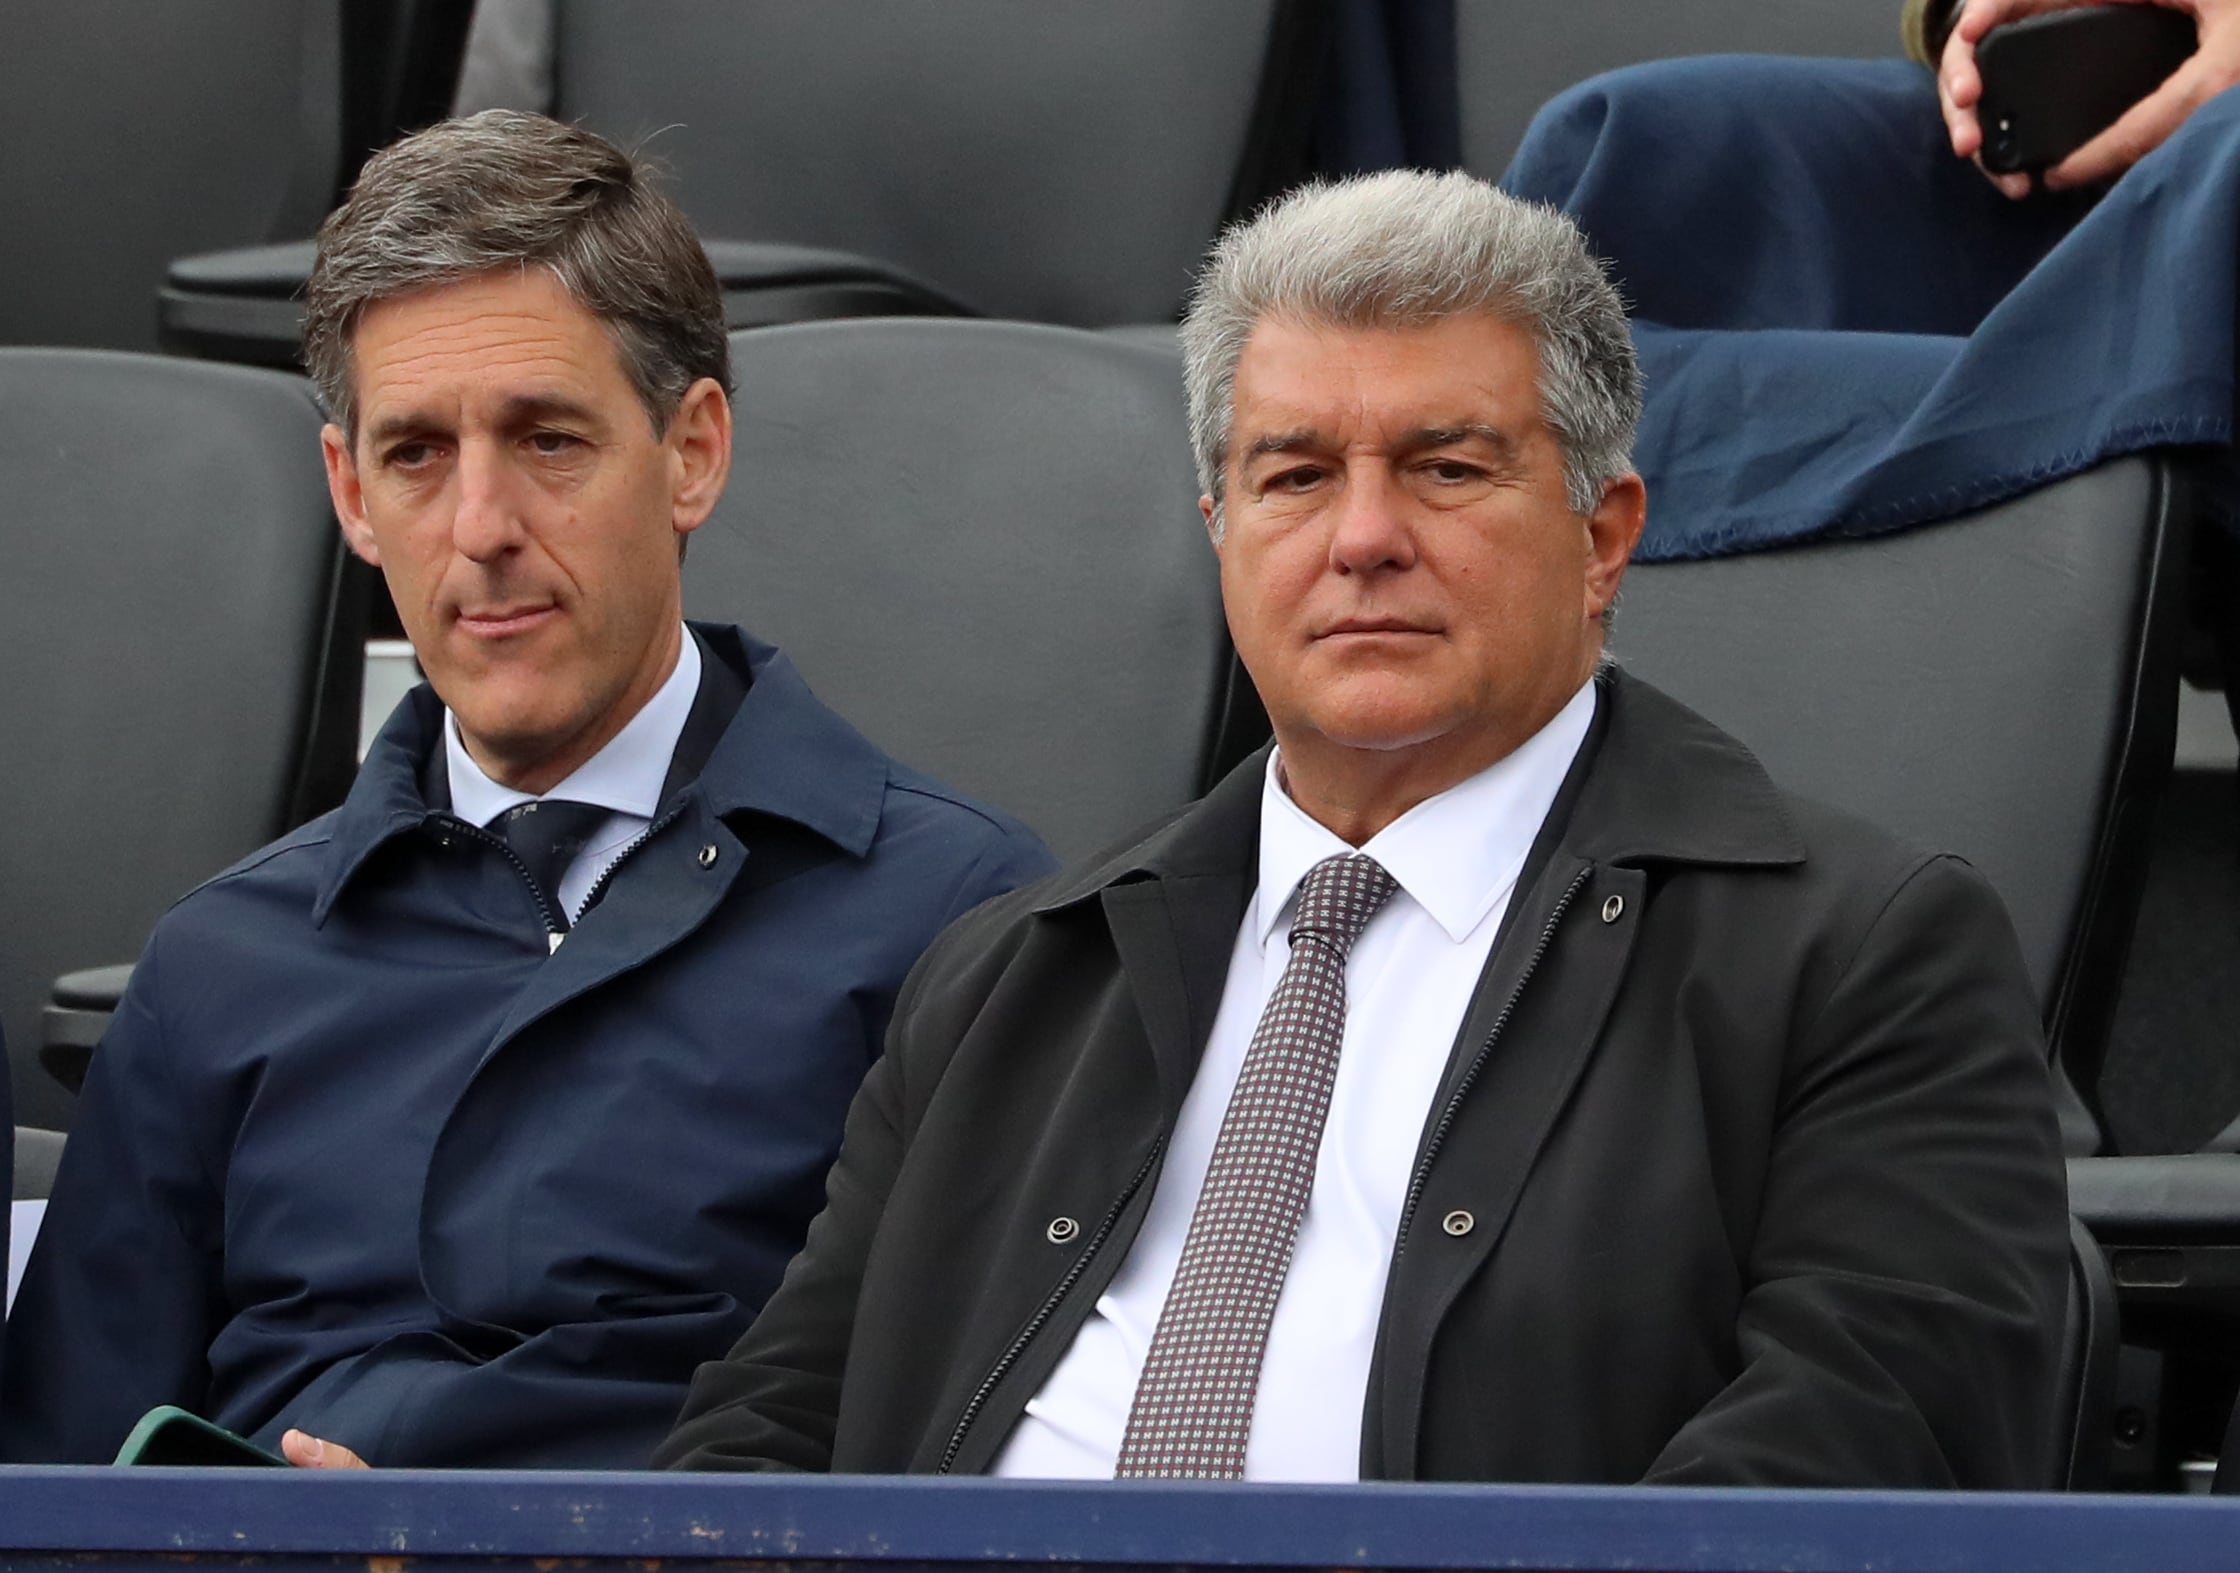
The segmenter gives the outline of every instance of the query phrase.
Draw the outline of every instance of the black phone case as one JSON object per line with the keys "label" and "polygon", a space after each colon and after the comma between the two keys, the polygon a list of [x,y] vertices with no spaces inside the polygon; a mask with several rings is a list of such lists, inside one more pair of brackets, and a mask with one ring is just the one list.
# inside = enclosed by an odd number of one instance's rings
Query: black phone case
{"label": "black phone case", "polygon": [[1976,46],[1983,87],[1977,110],[1984,136],[1980,157],[1985,168],[1995,172],[2034,171],[2052,165],[2118,119],[2125,110],[2159,86],[2198,46],[2192,16],[2154,3],[2092,5],[2038,15],[1992,29]]}

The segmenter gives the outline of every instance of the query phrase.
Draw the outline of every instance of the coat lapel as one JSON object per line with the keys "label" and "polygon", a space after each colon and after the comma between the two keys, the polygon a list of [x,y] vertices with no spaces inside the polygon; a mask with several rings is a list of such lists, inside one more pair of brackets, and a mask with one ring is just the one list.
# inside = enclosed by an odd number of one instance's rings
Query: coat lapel
{"label": "coat lapel", "polygon": [[[1364,1478],[1408,1478],[1415,1473],[1417,1436],[1433,1345],[1458,1295],[1498,1249],[1532,1170],[1590,1062],[1631,959],[1638,925],[1650,896],[1649,867],[1678,864],[1776,867],[1800,861],[1803,849],[1767,776],[1742,746],[1663,694],[1614,671],[1605,675],[1595,722],[1528,856],[1518,891],[1467,1011],[1419,1148],[1415,1178],[1422,1188],[1396,1242],[1364,1412],[1362,1466]],[[1455,1150],[1446,1120],[1468,1106],[1467,1151]],[[1465,1236],[1446,1235],[1442,1220],[1458,1209],[1472,1218]]]}
{"label": "coat lapel", "polygon": [[[1364,1420],[1364,1476],[1413,1475],[1417,1430],[1434,1341],[1455,1299],[1499,1244],[1538,1156],[1590,1060],[1630,958],[1636,921],[1603,922],[1601,914],[1613,899],[1635,915],[1648,880],[1640,870],[1602,868],[1568,855],[1550,862],[1489,962],[1458,1037],[1445,1085],[1431,1112],[1418,1158],[1419,1195],[1396,1243]],[[1468,1100],[1468,1154],[1450,1150],[1455,1138],[1442,1122]],[[1473,1226],[1461,1239],[1447,1236],[1442,1221],[1457,1209],[1469,1213]]]}
{"label": "coat lapel", "polygon": [[1221,1000],[1236,933],[1251,895],[1257,851],[1261,783],[1268,765],[1266,749],[1236,767],[1203,798],[1132,847],[1066,882],[1036,909],[1049,914],[1098,901],[1157,1066],[1164,1121],[1171,1124],[1186,1094]]}

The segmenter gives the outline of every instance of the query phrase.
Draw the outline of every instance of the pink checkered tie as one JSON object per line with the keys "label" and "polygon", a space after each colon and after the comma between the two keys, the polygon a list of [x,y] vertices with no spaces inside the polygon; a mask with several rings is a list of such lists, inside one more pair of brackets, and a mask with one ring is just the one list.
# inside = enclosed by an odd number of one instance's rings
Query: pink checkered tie
{"label": "pink checkered tie", "polygon": [[1397,885],[1372,858],[1353,853],[1326,859],[1310,870],[1299,889],[1288,962],[1263,1011],[1227,1107],[1178,1265],[1136,1391],[1116,1467],[1116,1476],[1241,1479],[1267,1335],[1308,1199],[1342,1041],[1345,1012],[1344,965],[1351,946]]}

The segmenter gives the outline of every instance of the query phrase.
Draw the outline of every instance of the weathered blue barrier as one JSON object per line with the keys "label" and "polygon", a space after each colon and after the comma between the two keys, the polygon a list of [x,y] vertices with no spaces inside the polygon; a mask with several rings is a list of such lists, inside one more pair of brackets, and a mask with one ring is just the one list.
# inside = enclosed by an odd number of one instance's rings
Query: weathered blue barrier
{"label": "weathered blue barrier", "polygon": [[0,1468],[0,1567],[60,1569],[221,1567],[397,1570],[417,1562],[444,1573],[662,1564],[740,1562],[818,1565],[821,1573],[882,1573],[1026,1563],[1109,1569],[1517,1569],[1683,1573],[2158,1573],[2240,1568],[2240,1499],[1433,1486],[1307,1487],[404,1471],[314,1475],[254,1470],[120,1469]]}

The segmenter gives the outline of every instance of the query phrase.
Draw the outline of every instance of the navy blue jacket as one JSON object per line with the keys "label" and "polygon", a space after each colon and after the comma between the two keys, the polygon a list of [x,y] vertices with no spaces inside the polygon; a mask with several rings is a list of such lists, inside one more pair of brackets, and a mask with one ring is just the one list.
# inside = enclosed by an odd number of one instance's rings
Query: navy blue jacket
{"label": "navy blue jacket", "polygon": [[347,1444],[378,1465],[641,1466],[670,1425],[696,1362],[720,1356],[770,1295],[818,1207],[851,1094],[875,1057],[904,974],[947,921],[1052,866],[1032,832],[894,763],[813,697],[785,656],[732,630],[703,627],[704,683],[751,681],[697,779],[673,785],[652,828],[556,952],[530,886],[498,849],[427,802],[424,765],[440,740],[441,706],[423,687],[391,716],[345,804],[192,892],[159,923],[98,1054],[8,1337],[0,1447],[15,1460],[105,1461],[148,1406],[175,1402],[270,1444],[289,1425]]}
{"label": "navy blue jacket", "polygon": [[[1649,486],[1651,514],[1636,560],[1702,557],[1820,537],[1875,535],[1975,510],[2129,451],[2231,441],[2240,318],[2240,91],[2220,95],[2106,191],[2008,201],[1948,147],[1930,72],[1912,62],[1717,56],[1633,66],[1574,86],[1539,112],[1502,184],[1573,215],[1611,266],[1632,308],[1648,396],[1634,457]],[[2230,473],[2216,473],[2205,503],[2230,525],[2240,493]]]}

